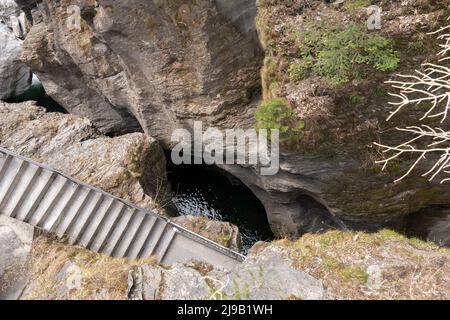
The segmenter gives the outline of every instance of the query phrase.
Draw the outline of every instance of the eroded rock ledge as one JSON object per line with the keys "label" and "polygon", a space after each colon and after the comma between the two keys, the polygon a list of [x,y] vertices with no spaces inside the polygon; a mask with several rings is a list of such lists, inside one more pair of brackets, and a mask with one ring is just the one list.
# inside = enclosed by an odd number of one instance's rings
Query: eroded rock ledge
{"label": "eroded rock ledge", "polygon": [[[35,14],[34,24],[25,42],[23,59],[36,73],[50,95],[70,112],[90,118],[102,132],[129,132],[141,129],[169,146],[172,129],[192,126],[192,121],[202,117],[203,121],[219,126],[240,125],[234,121],[243,111],[249,115],[240,121],[246,123],[252,120],[251,105],[260,88],[259,72],[262,62],[262,56],[256,36],[255,18],[256,12],[256,1],[239,1],[238,6],[230,6],[224,1],[189,1],[182,3],[176,2],[137,0],[62,1],[44,0]],[[81,12],[80,29],[68,26],[68,7],[73,4],[78,5]]]}
{"label": "eroded rock ledge", "polygon": [[126,199],[142,207],[156,210],[164,214],[164,210],[157,204],[166,202],[169,196],[166,176],[164,155],[158,143],[150,137],[141,133],[135,133],[113,138],[105,137],[99,133],[90,120],[73,115],[54,113],[46,113],[44,109],[36,106],[34,102],[29,102],[21,104],[8,104],[0,102],[0,143],[3,147],[52,167],[81,181],[99,188],[118,197]]}
{"label": "eroded rock ledge", "polygon": [[[164,155],[157,141],[143,133],[135,133],[113,138],[103,136],[89,120],[78,116],[56,113],[46,113],[44,109],[31,102],[16,104],[7,104],[0,101],[0,145],[28,157],[52,167],[79,180],[143,207],[157,212],[163,215],[168,215],[167,210],[170,205],[171,197],[168,191]],[[28,257],[36,231],[30,226],[0,215],[0,298],[14,299],[20,296],[25,288],[29,290],[46,290],[46,283],[35,284],[32,280],[23,278],[24,269],[29,258],[33,268],[39,268],[48,256],[52,261],[52,270],[61,267],[57,264],[59,260],[55,260],[44,251],[38,259]],[[237,227],[227,223],[194,217],[176,217],[173,221],[229,248],[240,251],[241,247],[240,235]],[[54,238],[48,245],[59,245],[62,250],[70,249]],[[101,259],[112,260],[103,255]],[[83,250],[88,256],[93,254]],[[118,266],[114,263],[108,267]]]}
{"label": "eroded rock ledge", "polygon": [[23,273],[27,280],[19,299],[130,299],[143,300],[188,299],[253,299],[345,299],[446,299],[450,298],[449,283],[450,252],[431,244],[412,239],[407,239],[391,231],[384,230],[375,234],[340,232],[329,232],[322,235],[309,234],[294,242],[284,240],[273,243],[258,243],[252,248],[246,261],[231,271],[197,261],[169,266],[160,266],[152,259],[131,262],[123,259],[115,259],[87,251],[83,248],[67,246],[62,243],[43,237],[36,239],[32,245],[27,266]]}
{"label": "eroded rock ledge", "polygon": [[[292,35],[302,19],[316,21],[326,18],[345,26],[352,18],[361,24],[366,22],[364,7],[351,17],[346,11],[319,1],[258,1],[259,36],[267,50],[262,86],[260,72],[263,56],[255,35],[256,0],[242,0],[233,8],[225,1],[195,1],[97,0],[74,1],[81,9],[81,30],[67,28],[69,1],[43,0],[39,11],[34,13],[33,25],[26,39],[23,58],[41,79],[47,92],[70,112],[90,118],[103,132],[121,133],[141,130],[154,137],[166,147],[170,147],[170,136],[175,128],[191,128],[194,120],[203,121],[205,127],[210,125],[222,128],[253,128],[255,107],[259,104],[261,87],[267,90],[273,82],[277,82],[278,96],[286,97],[307,123],[304,143],[298,151],[282,155],[280,174],[262,178],[253,167],[229,166],[222,167],[237,177],[255,193],[264,205],[273,231],[278,235],[296,237],[304,232],[340,228],[376,229],[429,205],[444,206],[449,204],[450,188],[444,185],[432,184],[418,174],[400,183],[392,183],[409,163],[403,163],[383,173],[373,164],[380,156],[372,146],[390,128],[384,124],[389,108],[387,98],[378,96],[378,89],[388,90],[381,84],[395,74],[383,74],[368,78],[359,84],[332,88],[319,77],[312,77],[299,81],[289,81],[289,64],[298,57]],[[401,72],[410,73],[415,66],[435,55],[431,44],[425,53],[411,52],[408,40],[428,42],[427,32],[435,30],[448,12],[448,5],[425,0],[420,2],[407,0],[401,3],[384,1],[385,10],[383,35],[394,39],[401,54]],[[363,107],[347,103],[354,96],[365,99],[368,103]],[[24,10],[31,13],[32,1],[22,0]]]}
{"label": "eroded rock ledge", "polygon": [[0,99],[7,99],[23,93],[30,88],[32,81],[32,74],[30,68],[21,61],[23,40],[27,31],[25,25],[25,17],[19,6],[12,0],[1,0],[0,3]]}

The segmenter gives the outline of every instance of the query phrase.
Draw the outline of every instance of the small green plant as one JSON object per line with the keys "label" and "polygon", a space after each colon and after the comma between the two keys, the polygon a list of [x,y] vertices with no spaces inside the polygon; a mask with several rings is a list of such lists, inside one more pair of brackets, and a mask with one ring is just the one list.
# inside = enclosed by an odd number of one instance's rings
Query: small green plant
{"label": "small green plant", "polygon": [[386,89],[382,87],[378,87],[375,92],[377,97],[384,97],[388,96],[388,93]]}
{"label": "small green plant", "polygon": [[369,275],[362,269],[358,267],[350,266],[352,267],[347,267],[343,269],[340,273],[343,278],[350,281],[354,280],[358,281],[362,283],[366,283],[369,277]]}
{"label": "small green plant", "polygon": [[310,69],[314,66],[314,60],[312,56],[309,55],[305,57],[298,63],[291,64],[289,70],[289,76],[292,81],[296,81],[301,80],[307,77],[309,74]]}
{"label": "small green plant", "polygon": [[326,256],[323,261],[325,269],[326,269],[329,271],[333,271],[339,269],[341,265],[339,261],[336,259],[332,257]]}
{"label": "small green plant", "polygon": [[363,26],[353,23],[347,26],[337,25],[337,26],[322,22],[318,23],[307,24],[302,32],[295,33],[295,37],[300,49],[300,62],[290,66],[289,73],[291,80],[300,80],[312,75],[327,77],[332,85],[344,84],[362,78],[362,67],[368,67],[377,71],[385,72],[395,70],[400,62],[399,53],[393,49],[393,44],[391,40],[382,36],[377,33],[370,33],[365,30]]}
{"label": "small green plant", "polygon": [[280,131],[280,140],[288,141],[299,140],[301,139],[301,132],[305,126],[304,122],[298,119],[297,118],[293,109],[289,102],[285,99],[281,98],[276,98],[260,105],[257,109],[255,115],[257,129],[269,129],[267,130],[276,129]]}
{"label": "small green plant", "polygon": [[413,55],[417,55],[424,54],[427,52],[427,47],[425,43],[423,41],[419,40],[417,41],[413,41],[409,43],[407,48],[407,52]]}
{"label": "small green plant", "polygon": [[357,95],[351,95],[349,99],[350,99],[350,103],[354,106],[359,107],[364,106],[367,102],[367,98],[363,96]]}
{"label": "small green plant", "polygon": [[344,7],[350,12],[352,13],[361,8],[366,8],[370,6],[371,5],[371,1],[369,0],[346,0],[344,3]]}

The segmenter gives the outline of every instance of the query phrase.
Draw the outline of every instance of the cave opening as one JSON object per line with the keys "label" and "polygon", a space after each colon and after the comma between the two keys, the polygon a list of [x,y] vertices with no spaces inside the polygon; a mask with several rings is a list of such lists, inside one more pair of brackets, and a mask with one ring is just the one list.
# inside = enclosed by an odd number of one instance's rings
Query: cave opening
{"label": "cave opening", "polygon": [[246,253],[257,241],[269,241],[274,239],[274,235],[270,227],[265,209],[260,201],[249,188],[238,179],[217,167],[204,164],[198,165],[176,165],[170,161],[170,153],[167,153],[167,173],[172,191],[172,201],[179,214],[184,215],[204,216],[214,220],[228,222],[238,226],[241,235],[243,252]]}
{"label": "cave opening", "polygon": [[20,103],[28,101],[36,101],[37,105],[44,108],[49,112],[56,112],[63,113],[67,114],[68,112],[60,105],[47,94],[41,82],[37,78],[36,76],[33,76],[32,85],[28,90],[21,94],[4,100],[7,103]]}

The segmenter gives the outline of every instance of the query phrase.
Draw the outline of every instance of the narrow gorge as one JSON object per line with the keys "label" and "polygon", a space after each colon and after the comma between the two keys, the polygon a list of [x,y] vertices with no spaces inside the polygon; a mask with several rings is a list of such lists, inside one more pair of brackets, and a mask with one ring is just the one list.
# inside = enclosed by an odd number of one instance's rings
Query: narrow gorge
{"label": "narrow gorge", "polygon": [[[439,247],[450,247],[450,186],[421,175],[436,163],[435,157],[424,157],[406,179],[396,182],[415,162],[414,158],[400,158],[384,170],[376,161],[387,158],[375,144],[398,145],[404,141],[402,135],[391,134],[394,129],[414,122],[424,114],[419,105],[389,122],[385,120],[392,110],[392,87],[386,83],[401,74],[410,74],[426,63],[435,63],[440,42],[430,33],[445,25],[450,9],[444,1],[367,1],[345,0],[345,4],[303,0],[185,0],[0,0],[0,146],[56,168],[86,183],[169,218],[187,228],[228,248],[249,254],[243,268],[233,272],[243,275],[263,265],[284,270],[268,277],[269,294],[254,284],[250,297],[288,298],[290,290],[285,287],[273,293],[280,272],[286,281],[299,281],[300,285],[292,289],[298,297],[318,299],[366,297],[366,290],[385,298],[389,289],[370,285],[375,264],[397,275],[394,252],[385,253],[386,263],[378,261],[377,254],[384,252],[376,243],[420,254],[406,236],[434,242],[419,247],[443,256],[448,270],[450,258]],[[281,129],[280,169],[275,175],[260,175],[260,164],[175,165],[171,159],[174,131],[181,130],[194,134],[195,121],[219,130],[260,128],[262,120],[276,122],[270,129]],[[208,273],[223,281],[225,275],[213,269],[203,274],[198,268],[177,266],[179,274],[147,263],[124,270],[132,284],[140,283],[142,287],[126,288],[128,298],[162,298],[195,298],[207,296],[212,286],[202,280]],[[370,4],[383,7],[383,24],[380,30],[366,31],[367,9]],[[331,276],[332,270],[346,273],[345,258],[339,252],[348,253],[354,265],[364,273],[363,282],[351,272],[350,283],[342,283],[345,276]],[[178,297],[175,284],[178,276],[200,290]],[[56,243],[40,239],[36,246],[56,251],[62,262],[66,258]],[[356,238],[349,247],[362,254],[364,245],[372,250],[365,261],[345,251],[346,244]],[[305,252],[317,257],[330,272],[316,269]],[[70,298],[70,290],[56,285],[57,298]],[[413,276],[413,258],[405,263],[406,274]],[[358,51],[351,63],[345,60],[359,44],[365,42]],[[37,293],[27,285],[23,297],[33,298]],[[231,284],[224,289],[229,297],[237,294]],[[169,278],[167,291],[161,290],[164,276]],[[45,263],[50,264],[39,252],[28,249]],[[34,285],[49,280],[35,276]],[[402,281],[398,290],[404,294],[406,286]],[[224,148],[235,148],[235,140]],[[319,279],[325,275],[325,288]],[[272,112],[270,120],[263,111]],[[427,125],[439,125],[432,119]],[[365,242],[356,244],[359,236]],[[63,278],[71,274],[65,269]],[[303,273],[306,267],[312,274]]]}

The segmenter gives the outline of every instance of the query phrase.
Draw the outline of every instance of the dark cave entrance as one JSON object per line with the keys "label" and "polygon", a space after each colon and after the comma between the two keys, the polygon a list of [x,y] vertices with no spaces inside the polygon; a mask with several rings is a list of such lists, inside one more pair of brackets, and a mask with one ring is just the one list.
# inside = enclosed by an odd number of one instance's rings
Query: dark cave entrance
{"label": "dark cave entrance", "polygon": [[49,96],[46,93],[40,81],[34,76],[33,79],[32,85],[27,91],[20,95],[4,100],[7,103],[20,103],[28,101],[36,101],[38,106],[44,107],[48,111],[46,112],[50,112],[69,113],[65,109]]}
{"label": "dark cave entrance", "polygon": [[269,241],[275,239],[268,222],[267,215],[264,207],[258,198],[254,195],[252,191],[239,180],[222,170],[214,166],[209,166],[205,164],[199,165],[175,165],[170,160],[170,152],[166,154],[167,159],[167,168],[168,178],[172,189],[173,203],[180,214],[185,215],[204,216],[214,220],[225,221],[237,225],[241,234],[243,250],[246,253],[257,241]]}

